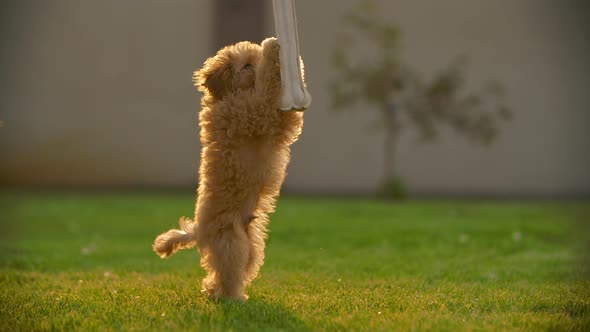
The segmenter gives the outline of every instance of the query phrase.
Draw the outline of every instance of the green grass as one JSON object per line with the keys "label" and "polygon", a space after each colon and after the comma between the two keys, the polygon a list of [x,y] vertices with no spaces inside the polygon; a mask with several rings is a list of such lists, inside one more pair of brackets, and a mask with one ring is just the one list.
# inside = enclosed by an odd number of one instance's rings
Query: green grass
{"label": "green grass", "polygon": [[384,331],[433,330],[590,330],[590,276],[587,269],[588,237],[590,208],[587,202],[530,202],[526,203],[443,201],[412,201],[396,204],[368,200],[281,198],[272,220],[266,260],[259,277],[249,288],[250,300],[246,303],[210,300],[199,293],[202,275],[196,250],[184,251],[167,260],[160,260],[150,249],[155,235],[174,226],[181,215],[192,215],[193,198],[191,194],[59,194],[4,191],[0,193],[0,331],[23,330],[237,330],[380,330]]}

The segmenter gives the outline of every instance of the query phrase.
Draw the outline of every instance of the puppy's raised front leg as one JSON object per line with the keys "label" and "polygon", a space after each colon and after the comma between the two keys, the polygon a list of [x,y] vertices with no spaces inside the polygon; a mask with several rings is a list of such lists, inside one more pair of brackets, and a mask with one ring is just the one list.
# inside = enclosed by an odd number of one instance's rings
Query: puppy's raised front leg
{"label": "puppy's raised front leg", "polygon": [[303,123],[303,112],[290,111],[282,113],[280,127],[281,129],[278,133],[276,137],[278,141],[283,147],[283,149],[287,148],[298,139],[302,131]]}
{"label": "puppy's raised front leg", "polygon": [[262,43],[262,56],[261,61],[257,67],[255,86],[256,94],[267,102],[279,105],[281,92],[281,78],[279,54],[280,47],[276,38],[267,38]]}

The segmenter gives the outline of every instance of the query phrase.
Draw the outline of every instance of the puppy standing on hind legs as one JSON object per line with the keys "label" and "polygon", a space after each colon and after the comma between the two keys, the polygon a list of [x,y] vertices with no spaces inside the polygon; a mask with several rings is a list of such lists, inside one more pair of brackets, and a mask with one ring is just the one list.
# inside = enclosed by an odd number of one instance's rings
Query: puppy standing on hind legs
{"label": "puppy standing on hind legs", "polygon": [[268,38],[260,45],[248,42],[242,42],[223,48],[213,57],[206,60],[203,68],[195,73],[194,80],[198,89],[204,92],[199,120],[201,129],[200,136],[202,144],[199,187],[194,222],[184,218],[180,218],[180,230],[171,230],[157,237],[152,248],[164,259],[180,249],[190,248],[197,245],[201,256],[201,266],[208,272],[202,283],[202,291],[213,297],[225,297],[246,300],[245,287],[255,279],[264,260],[265,241],[267,236],[268,215],[273,212],[290,157],[290,145],[297,140],[303,126],[303,114],[299,112],[285,112],[280,110],[281,83],[278,42],[273,38]]}

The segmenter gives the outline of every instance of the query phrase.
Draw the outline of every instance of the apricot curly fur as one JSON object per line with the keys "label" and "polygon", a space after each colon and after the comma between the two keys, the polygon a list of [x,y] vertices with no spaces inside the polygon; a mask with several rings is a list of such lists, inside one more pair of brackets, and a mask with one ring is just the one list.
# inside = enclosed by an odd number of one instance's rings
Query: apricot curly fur
{"label": "apricot curly fur", "polygon": [[200,180],[198,188],[194,222],[187,223],[185,219],[181,219],[181,230],[171,230],[159,236],[154,243],[154,250],[162,257],[167,257],[179,249],[188,248],[196,244],[201,255],[201,266],[208,272],[202,283],[202,291],[213,297],[225,297],[246,300],[245,288],[257,275],[264,261],[264,252],[270,213],[274,212],[275,206],[290,158],[290,145],[297,140],[302,130],[303,116],[301,112],[284,112],[279,110],[281,87],[279,55],[279,46],[275,38],[268,38],[260,45],[248,42],[242,42],[223,48],[213,57],[206,60],[202,69],[196,72],[193,77],[196,87],[205,94],[201,99],[202,109],[199,116],[201,149]]}

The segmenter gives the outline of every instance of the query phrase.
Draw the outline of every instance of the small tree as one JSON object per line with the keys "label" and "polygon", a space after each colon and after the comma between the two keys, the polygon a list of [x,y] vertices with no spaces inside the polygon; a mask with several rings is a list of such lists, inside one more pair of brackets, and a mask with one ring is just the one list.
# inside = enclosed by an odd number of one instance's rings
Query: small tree
{"label": "small tree", "polygon": [[[405,130],[413,129],[423,142],[431,142],[437,139],[442,126],[451,127],[457,133],[482,145],[490,145],[498,134],[498,127],[501,121],[511,118],[511,111],[502,103],[503,89],[499,83],[491,82],[478,91],[467,91],[465,84],[465,61],[461,60],[453,62],[430,79],[424,79],[414,70],[400,61],[399,30],[395,25],[379,20],[375,3],[371,0],[361,0],[358,5],[350,10],[342,19],[347,30],[342,33],[332,52],[332,63],[337,72],[329,87],[333,109],[340,110],[362,102],[372,106],[366,109],[377,109],[380,113],[378,126],[385,130],[384,145],[384,171],[383,186],[389,196],[400,196],[404,193],[400,181],[396,176],[394,169],[395,148],[400,136]],[[372,62],[365,59],[351,59],[350,53],[360,42],[366,43],[362,47],[372,52]]]}

